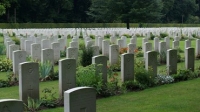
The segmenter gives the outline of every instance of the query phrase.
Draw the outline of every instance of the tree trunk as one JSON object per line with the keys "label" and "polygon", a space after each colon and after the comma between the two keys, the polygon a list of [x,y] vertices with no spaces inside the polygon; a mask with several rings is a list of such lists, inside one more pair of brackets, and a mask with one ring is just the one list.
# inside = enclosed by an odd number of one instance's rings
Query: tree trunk
{"label": "tree trunk", "polygon": [[127,29],[130,29],[130,26],[129,19],[126,23]]}

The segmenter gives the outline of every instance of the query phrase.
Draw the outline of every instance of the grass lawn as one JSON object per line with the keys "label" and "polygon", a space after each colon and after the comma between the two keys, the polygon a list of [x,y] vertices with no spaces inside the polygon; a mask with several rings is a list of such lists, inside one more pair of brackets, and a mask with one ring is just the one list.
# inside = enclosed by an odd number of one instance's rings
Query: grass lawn
{"label": "grass lawn", "polygon": [[[200,91],[198,85],[200,85],[200,78],[192,80],[189,81],[172,84],[146,89],[142,91],[136,92],[129,92],[125,94],[119,96],[115,96],[107,98],[99,99],[97,101],[97,112],[134,112],[132,111],[141,112],[195,112],[199,112],[200,110],[199,101],[200,103],[200,95],[199,97]],[[19,97],[19,87],[17,86],[12,86],[14,87],[0,88],[0,99],[13,99],[11,98],[18,99]],[[46,88],[52,89],[52,91],[56,92],[55,97],[58,97],[58,81],[49,81],[47,82],[40,82],[40,97],[44,97],[44,93],[41,91]],[[44,110],[41,112],[63,112],[63,107],[62,107],[54,109]],[[7,78],[7,72],[0,72],[0,79],[6,80]],[[164,70],[166,70],[166,65],[163,65],[158,67],[158,72],[160,72]],[[184,69],[185,67],[184,62],[180,63],[178,63],[178,69]],[[138,38],[137,42],[138,46],[142,46],[142,38]],[[180,41],[179,45],[182,50],[184,49],[184,41]],[[196,67],[200,66],[200,60],[196,60],[195,65]],[[195,40],[192,40],[192,47],[196,48],[195,47]],[[72,40],[70,39],[67,40],[67,44],[69,47],[69,42]],[[58,70],[58,66],[55,66],[54,69],[56,71]],[[2,43],[3,42],[1,36],[0,39],[0,43]],[[127,39],[127,43],[129,43],[131,39]],[[0,55],[0,58],[6,56],[4,55]],[[153,44],[152,40],[148,41]],[[79,42],[83,42],[82,38]],[[172,39],[171,42],[170,40],[171,44],[170,47],[172,44]],[[183,52],[181,55],[184,56]]]}
{"label": "grass lawn", "polygon": [[[200,90],[198,86],[200,83],[200,78],[192,80],[181,82],[173,84],[165,85],[157,87],[146,89],[142,91],[136,92],[131,92],[118,96],[116,96],[100,99],[97,100],[97,112],[199,112],[200,110],[199,101],[200,103]],[[63,107],[59,107],[61,108],[58,108],[40,111],[43,112],[63,112]]]}

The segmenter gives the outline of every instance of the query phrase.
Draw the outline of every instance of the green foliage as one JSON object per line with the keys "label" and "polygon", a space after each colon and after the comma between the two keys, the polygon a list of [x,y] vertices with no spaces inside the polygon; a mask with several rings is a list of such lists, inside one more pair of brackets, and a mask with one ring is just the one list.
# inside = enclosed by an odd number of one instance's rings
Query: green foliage
{"label": "green foliage", "polygon": [[134,67],[135,73],[134,77],[135,75],[135,80],[143,87],[141,88],[145,87],[144,88],[150,87],[155,85],[154,78],[152,72],[152,70],[151,69],[147,71],[144,67],[144,62],[142,61],[138,61],[140,62],[136,62]]}
{"label": "green foliage", "polygon": [[124,86],[127,90],[132,91],[142,90],[146,88],[139,83],[134,81],[127,81],[123,83],[122,86]]}
{"label": "green foliage", "polygon": [[166,84],[173,83],[174,82],[174,78],[172,76],[168,75],[157,75],[155,79],[155,83],[158,85]]}
{"label": "green foliage", "polygon": [[128,37],[126,38],[131,38],[131,35],[127,34],[124,34],[122,35]]}
{"label": "green foliage", "polygon": [[159,63],[162,64],[166,64],[167,55],[166,52],[162,51],[164,52],[159,53]]}
{"label": "green foliage", "polygon": [[52,63],[49,61],[45,61],[47,62],[39,63],[39,67],[40,75],[42,79],[42,81],[47,80],[45,79],[49,78],[50,73],[52,69]]}
{"label": "green foliage", "polygon": [[0,55],[5,55],[6,53],[6,47],[2,44],[0,44]]}
{"label": "green foliage", "polygon": [[49,108],[55,108],[58,104],[58,100],[55,96],[56,92],[52,91],[54,90],[54,88],[50,89],[51,88],[44,88],[42,91],[43,95],[44,95],[41,99],[41,103],[42,101],[41,106],[43,106]]}
{"label": "green foliage", "polygon": [[150,35],[150,39],[153,40],[154,40],[155,37],[156,36],[151,33]]}
{"label": "green foliage", "polygon": [[168,34],[166,33],[160,33],[160,38],[164,38],[168,36]]}
{"label": "green foliage", "polygon": [[86,66],[90,65],[92,62],[93,53],[93,49],[91,48],[85,48],[85,46],[82,50],[81,59],[80,64],[81,62],[81,65],[85,67]]}
{"label": "green foliage", "polygon": [[136,54],[136,57],[143,57],[144,53],[142,51],[138,51]]}
{"label": "green foliage", "polygon": [[12,71],[13,67],[12,69],[12,61],[6,58],[0,58],[0,72],[3,72]]}
{"label": "green foliage", "polygon": [[90,34],[90,38],[93,39],[95,39],[95,35]]}
{"label": "green foliage", "polygon": [[0,80],[0,88],[14,86],[12,85],[18,84],[18,82],[16,78],[13,79],[13,73],[7,72],[7,79],[5,80]]}
{"label": "green foliage", "polygon": [[90,65],[86,67],[79,66],[77,69],[76,74],[76,80],[77,86],[85,86],[94,87],[97,91],[97,93],[100,93],[101,89],[103,85],[102,80],[102,76],[100,72],[97,76],[95,69],[95,65],[91,64],[93,65]]}
{"label": "green foliage", "polygon": [[112,36],[110,34],[106,34],[105,36],[104,34],[104,38],[108,38],[108,39]]}
{"label": "green foliage", "polygon": [[20,45],[20,40],[18,38],[14,37],[11,39],[14,41],[16,45]]}
{"label": "green foliage", "polygon": [[41,105],[41,101],[32,99],[31,97],[28,97],[28,101],[27,102],[29,103],[26,104],[24,103],[26,111],[35,112],[37,112],[39,109]]}
{"label": "green foliage", "polygon": [[198,76],[198,74],[197,73],[190,70],[178,70],[178,73],[176,74],[171,75],[173,76],[175,82],[183,81],[195,78],[199,77]]}

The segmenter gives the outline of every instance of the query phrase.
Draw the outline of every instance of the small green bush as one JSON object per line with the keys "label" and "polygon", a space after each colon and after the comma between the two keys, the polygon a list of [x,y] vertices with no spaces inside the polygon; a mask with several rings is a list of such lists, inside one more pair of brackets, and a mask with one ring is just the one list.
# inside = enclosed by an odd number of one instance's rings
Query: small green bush
{"label": "small green bush", "polygon": [[49,78],[51,70],[52,70],[52,63],[49,61],[45,61],[47,62],[39,63],[39,69],[42,82],[43,81],[44,81]]}
{"label": "small green bush", "polygon": [[16,45],[20,45],[20,40],[18,38],[14,37],[11,39],[14,41]]}
{"label": "small green bush", "polygon": [[93,50],[92,48],[86,48],[84,47],[81,55],[81,59],[80,62],[83,67],[84,65],[84,67],[89,65],[92,64]]}
{"label": "small green bush", "polygon": [[0,55],[5,55],[6,53],[6,49],[5,45],[1,44],[0,45]]}
{"label": "small green bush", "polygon": [[190,70],[178,70],[178,73],[176,74],[171,75],[173,76],[175,82],[183,81],[195,78],[199,77],[198,76],[198,74],[197,73]]}
{"label": "small green bush", "polygon": [[0,72],[3,72],[12,71],[13,67],[12,66],[12,61],[6,58],[0,58]]}
{"label": "small green bush", "polygon": [[110,34],[106,34],[105,36],[104,34],[104,38],[110,38],[112,36]]}
{"label": "small green bush", "polygon": [[160,33],[160,38],[164,38],[168,36],[168,34],[166,33]]}
{"label": "small green bush", "polygon": [[131,81],[127,81],[123,83],[122,86],[124,86],[128,91],[132,91],[143,90],[145,87],[138,83],[139,82]]}
{"label": "small green bush", "polygon": [[144,53],[142,51],[138,51],[136,54],[136,57],[143,57]]}
{"label": "small green bush", "polygon": [[128,37],[126,38],[131,38],[131,35],[127,34],[124,34],[122,35]]}
{"label": "small green bush", "polygon": [[154,40],[155,37],[156,36],[151,33],[150,35],[150,39],[153,40]]}
{"label": "small green bush", "polygon": [[90,37],[91,39],[95,39],[95,35],[92,35],[91,33]]}
{"label": "small green bush", "polygon": [[168,75],[157,75],[157,77],[155,79],[155,83],[158,85],[166,84],[173,83],[174,82],[174,78],[172,76]]}
{"label": "small green bush", "polygon": [[136,68],[134,68],[135,72],[135,79],[141,86],[145,88],[150,87],[155,85],[154,78],[151,70],[149,70],[147,71],[144,67],[144,62],[141,63],[141,60],[140,62],[136,62],[134,67]]}

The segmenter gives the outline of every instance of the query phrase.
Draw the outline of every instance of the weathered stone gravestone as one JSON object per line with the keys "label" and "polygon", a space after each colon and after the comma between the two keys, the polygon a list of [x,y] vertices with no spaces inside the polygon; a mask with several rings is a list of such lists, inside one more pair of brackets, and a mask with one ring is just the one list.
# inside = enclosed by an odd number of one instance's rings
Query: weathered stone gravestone
{"label": "weathered stone gravestone", "polygon": [[137,37],[133,37],[130,39],[130,43],[135,44],[137,47]]}
{"label": "weathered stone gravestone", "polygon": [[88,87],[78,87],[71,89],[64,92],[64,112],[96,112],[96,90],[92,88]]}
{"label": "weathered stone gravestone", "polygon": [[15,99],[1,99],[0,102],[0,112],[24,112],[24,106],[22,101]]}
{"label": "weathered stone gravestone", "polygon": [[102,55],[103,55],[107,57],[109,57],[109,46],[110,42],[107,40],[103,40],[102,51]]}
{"label": "weathered stone gravestone", "polygon": [[166,48],[167,50],[170,49],[170,38],[169,37],[165,37],[164,40],[166,43]]}
{"label": "weathered stone gravestone", "polygon": [[177,74],[177,50],[175,49],[170,49],[168,50],[167,51],[167,67],[168,73],[169,75],[176,74]]}
{"label": "weathered stone gravestone", "polygon": [[4,41],[4,45],[6,45],[8,41],[12,41],[12,39],[10,38],[5,38]]}
{"label": "weathered stone gravestone", "polygon": [[98,40],[99,51],[100,50],[102,50],[102,47],[103,37],[99,37]]}
{"label": "weathered stone gravestone", "polygon": [[69,47],[68,49],[67,47],[66,57],[69,58],[75,59],[78,60],[78,48],[73,48]]}
{"label": "weathered stone gravestone", "polygon": [[142,50],[144,53],[144,47],[146,42],[148,42],[148,38],[143,38],[142,41]]}
{"label": "weathered stone gravestone", "polygon": [[134,52],[136,48],[136,44],[134,44],[130,43],[129,45],[128,43],[128,49],[127,53],[134,53],[132,54],[136,53]]}
{"label": "weathered stone gravestone", "polygon": [[148,51],[152,51],[152,43],[148,42],[146,42],[144,46],[144,57],[145,59]]}
{"label": "weathered stone gravestone", "polygon": [[167,42],[159,42],[159,53],[166,53],[167,52],[166,43]]}
{"label": "weathered stone gravestone", "polygon": [[41,56],[41,62],[44,63],[48,61],[52,64],[53,67],[54,63],[54,53],[53,49],[42,49]]}
{"label": "weathered stone gravestone", "polygon": [[191,40],[185,40],[185,49],[189,47],[191,47]]}
{"label": "weathered stone gravestone", "polygon": [[196,56],[199,55],[200,57],[200,39],[197,39],[196,42]]}
{"label": "weathered stone gravestone", "polygon": [[50,40],[46,39],[43,39],[41,42],[41,48],[43,49],[47,49],[51,48],[50,44]]}
{"label": "weathered stone gravestone", "polygon": [[185,65],[186,69],[190,69],[190,70],[194,71],[195,61],[195,54],[194,56],[195,52],[194,48],[191,48],[189,47],[185,49]]}
{"label": "weathered stone gravestone", "polygon": [[160,38],[156,37],[154,39],[154,50],[158,52],[159,50],[159,39]]}
{"label": "weathered stone gravestone", "polygon": [[12,60],[13,55],[13,51],[19,50],[19,45],[17,45],[11,44],[13,45],[9,45],[9,59]]}
{"label": "weathered stone gravestone", "polygon": [[134,54],[130,53],[124,53],[126,54],[122,54],[121,57],[121,76],[122,82],[133,80],[134,80]]}
{"label": "weathered stone gravestone", "polygon": [[18,77],[19,73],[19,64],[25,62],[26,62],[26,51],[16,50],[18,51],[14,51],[13,54],[12,61],[13,59],[12,66],[13,64],[13,69],[14,77]]}
{"label": "weathered stone gravestone", "polygon": [[60,43],[57,43],[55,42],[51,44],[51,49],[53,49],[53,54],[54,52],[53,56],[54,54],[54,62],[57,62],[60,58]]}
{"label": "weathered stone gravestone", "polygon": [[125,48],[123,46],[124,41],[123,43],[124,40],[120,39],[117,40],[117,44],[119,47],[119,51],[121,48]]}
{"label": "weathered stone gravestone", "polygon": [[[93,57],[92,58],[92,64],[97,64],[95,66],[96,70],[95,68],[96,72],[96,75],[99,75],[97,74],[102,73],[103,82],[106,83],[107,81],[107,57],[105,56],[95,56]],[[103,66],[101,67],[97,66],[100,64]]]}
{"label": "weathered stone gravestone", "polygon": [[34,62],[23,62],[25,63],[20,63],[19,66],[19,99],[26,103],[27,103],[28,96],[29,97],[33,99],[39,99],[39,64]]}
{"label": "weathered stone gravestone", "polygon": [[146,56],[145,63],[145,69],[147,70],[151,69],[155,78],[157,75],[157,52],[155,51],[148,51]]}
{"label": "weathered stone gravestone", "polygon": [[117,45],[110,45],[109,50],[109,61],[111,65],[118,63],[119,59],[118,61],[119,53],[119,46]]}
{"label": "weathered stone gravestone", "polygon": [[179,47],[179,41],[173,41],[172,46],[173,49],[178,49]]}
{"label": "weathered stone gravestone", "polygon": [[41,45],[36,43],[32,44],[31,45],[31,56],[33,60],[37,61],[41,61]]}
{"label": "weathered stone gravestone", "polygon": [[76,60],[74,59],[61,59],[63,60],[59,60],[59,92],[60,98],[62,98],[64,93],[64,91],[65,91],[72,88],[76,87]]}
{"label": "weathered stone gravestone", "polygon": [[96,43],[92,40],[88,41],[86,43],[86,48],[90,48],[91,47]]}
{"label": "weathered stone gravestone", "polygon": [[74,41],[75,42],[70,42],[70,47],[74,48],[78,48],[79,50],[79,43]]}
{"label": "weathered stone gravestone", "polygon": [[62,39],[58,39],[58,41],[60,44],[60,51],[65,51],[66,50],[65,47],[66,49],[66,44],[64,39],[60,38]]}
{"label": "weathered stone gravestone", "polygon": [[111,44],[117,44],[117,38],[113,36],[111,36],[110,39]]}
{"label": "weathered stone gravestone", "polygon": [[35,43],[40,44],[41,44],[41,38],[37,37],[35,39]]}
{"label": "weathered stone gravestone", "polygon": [[9,47],[10,45],[14,45],[15,43],[12,41],[7,41],[6,44],[6,55],[8,59],[9,57]]}
{"label": "weathered stone gravestone", "polygon": [[99,55],[99,46],[92,46],[91,48],[93,51],[93,56],[95,56]]}
{"label": "weathered stone gravestone", "polygon": [[26,51],[28,56],[31,55],[31,44],[34,42],[27,40],[25,42],[25,51]]}
{"label": "weathered stone gravestone", "polygon": [[122,36],[121,39],[122,41],[123,39],[123,45],[122,43],[123,47],[122,45],[123,48],[127,47],[127,37],[126,36]]}
{"label": "weathered stone gravestone", "polygon": [[21,50],[25,50],[25,46],[23,45],[25,45],[25,41],[26,39],[24,38],[20,38],[20,46]]}

